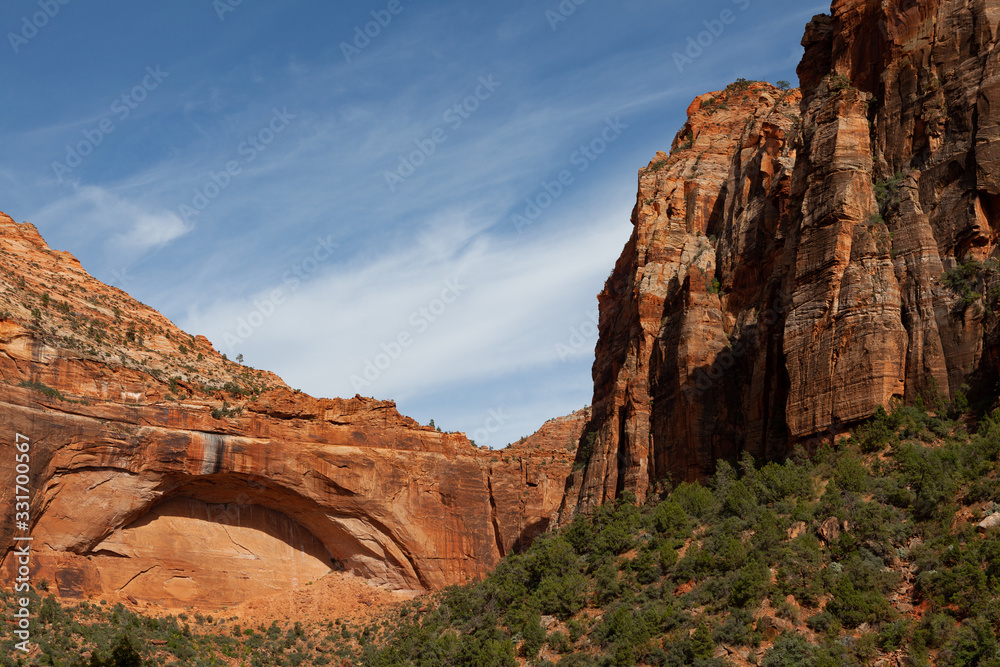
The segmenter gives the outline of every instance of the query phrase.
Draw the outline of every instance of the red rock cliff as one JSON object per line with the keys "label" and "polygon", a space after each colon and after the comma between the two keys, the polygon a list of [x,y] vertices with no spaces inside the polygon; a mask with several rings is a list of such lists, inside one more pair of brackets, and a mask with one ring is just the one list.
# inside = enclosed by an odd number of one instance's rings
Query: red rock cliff
{"label": "red rock cliff", "polygon": [[[1000,10],[985,2],[837,0],[829,14],[816,17],[806,28],[800,90],[786,94],[766,84],[740,85],[696,99],[669,155],[659,154],[640,174],[633,233],[600,297],[600,337],[594,369],[593,417],[585,432],[563,510],[564,518],[630,489],[642,499],[658,481],[692,479],[712,473],[716,460],[748,451],[761,458],[781,457],[797,444],[812,445],[870,417],[879,405],[937,395],[950,399],[967,383],[973,392],[993,391],[998,375],[998,266],[993,263],[1000,226],[1000,58],[996,49]],[[968,259],[964,286],[942,275]]]}
{"label": "red rock cliff", "polygon": [[[318,399],[290,390],[277,376],[241,366],[218,355],[206,339],[185,334],[158,313],[90,277],[70,254],[49,249],[35,229],[0,215],[0,488],[13,490],[15,433],[31,438],[31,534],[34,538],[34,580],[49,579],[63,596],[99,595],[112,591],[170,606],[216,607],[312,581],[333,570],[348,570],[373,582],[401,589],[434,589],[484,575],[506,553],[525,544],[545,528],[558,507],[586,413],[565,419],[566,425],[499,452],[475,448],[461,433],[441,433],[398,414],[393,403],[368,399]],[[0,533],[6,546],[18,531],[11,502],[0,516]],[[0,563],[9,576],[13,562],[8,547]]]}

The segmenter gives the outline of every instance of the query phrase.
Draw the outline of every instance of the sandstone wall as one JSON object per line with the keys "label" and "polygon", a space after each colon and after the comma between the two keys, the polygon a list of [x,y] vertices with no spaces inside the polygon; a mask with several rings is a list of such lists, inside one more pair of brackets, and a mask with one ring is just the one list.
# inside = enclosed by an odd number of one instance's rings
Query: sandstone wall
{"label": "sandstone wall", "polygon": [[594,371],[594,416],[586,431],[563,510],[564,518],[631,489],[642,499],[658,482],[700,478],[712,473],[716,460],[748,451],[761,458],[784,457],[797,443],[812,447],[872,415],[878,405],[940,395],[947,400],[961,390],[991,399],[997,382],[997,271],[986,264],[970,282],[971,298],[963,298],[941,278],[960,261],[994,259],[1000,223],[1000,83],[996,45],[1000,8],[983,1],[836,0],[829,15],[818,16],[806,27],[799,91],[786,95],[769,85],[737,86],[696,99],[669,155],[660,154],[640,174],[633,233],[601,295],[601,326]]}

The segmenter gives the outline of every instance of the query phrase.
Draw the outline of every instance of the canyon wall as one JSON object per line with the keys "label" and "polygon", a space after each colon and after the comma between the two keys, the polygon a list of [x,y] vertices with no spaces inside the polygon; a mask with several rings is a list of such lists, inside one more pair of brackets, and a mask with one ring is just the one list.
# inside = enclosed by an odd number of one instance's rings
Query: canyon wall
{"label": "canyon wall", "polygon": [[563,519],[631,490],[641,499],[662,484],[710,476],[718,458],[734,459],[745,450],[760,459],[781,458],[798,445],[810,448],[843,432],[895,401],[950,400],[960,391],[991,399],[996,393],[999,289],[994,259],[1000,221],[1000,83],[996,45],[1000,8],[983,1],[836,0],[829,15],[816,16],[806,29],[799,91],[784,91],[763,83],[742,82],[695,100],[669,154],[660,153],[640,174],[633,233],[600,297],[600,335],[594,367],[593,417],[585,431],[562,511]]}
{"label": "canyon wall", "polygon": [[[373,583],[407,591],[433,589],[485,575],[507,552],[520,548],[545,529],[558,508],[587,411],[551,422],[533,437],[498,452],[473,446],[463,434],[439,432],[398,414],[393,403],[364,398],[317,399],[289,389],[277,376],[242,366],[215,352],[207,339],[184,333],[160,314],[90,277],[71,255],[49,249],[33,227],[0,215],[0,474],[0,488],[14,489],[15,434],[30,438],[30,533],[34,540],[33,581],[48,579],[63,597],[84,597],[114,592],[166,606],[215,608],[312,581],[335,569],[351,572]],[[20,534],[12,507],[0,516],[0,535],[7,546]],[[0,566],[10,576],[15,565],[8,546]]]}

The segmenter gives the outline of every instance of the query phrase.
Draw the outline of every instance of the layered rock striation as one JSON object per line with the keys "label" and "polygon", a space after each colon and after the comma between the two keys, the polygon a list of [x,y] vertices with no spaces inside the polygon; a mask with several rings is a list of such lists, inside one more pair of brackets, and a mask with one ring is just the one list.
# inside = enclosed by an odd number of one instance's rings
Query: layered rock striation
{"label": "layered rock striation", "polygon": [[658,482],[698,479],[712,473],[716,460],[749,452],[759,458],[774,458],[836,436],[893,401],[950,400],[961,391],[992,397],[998,376],[998,229],[1000,225],[1000,84],[996,74],[998,9],[982,2],[836,0],[829,15],[818,16],[806,27],[799,91],[782,91],[764,83],[740,84],[696,99],[669,155],[660,153],[640,174],[633,233],[601,295],[600,337],[594,368],[593,418],[585,431],[563,509],[564,518],[630,490],[643,499]]}
{"label": "layered rock striation", "polygon": [[769,403],[778,399],[774,363],[766,358],[776,352],[770,331],[779,318],[771,310],[782,308],[779,283],[772,278],[796,155],[790,143],[799,122],[799,94],[763,84],[735,84],[724,91],[702,95],[689,106],[687,123],[678,134],[669,155],[660,152],[640,174],[633,233],[600,296],[600,334],[595,356],[593,417],[582,438],[575,471],[568,487],[563,515],[609,501],[627,489],[644,498],[651,484],[668,477],[689,478],[712,466],[716,458],[735,455],[744,432],[766,442]]}
{"label": "layered rock striation", "polygon": [[[408,590],[432,589],[482,576],[506,553],[518,549],[545,528],[558,507],[586,413],[565,419],[565,424],[501,451],[476,448],[461,433],[441,433],[398,414],[393,403],[364,398],[318,399],[291,390],[276,376],[244,367],[216,353],[206,339],[185,334],[159,314],[89,276],[72,256],[49,249],[33,227],[1,216],[0,225],[0,391],[0,488],[13,489],[15,434],[31,439],[30,505],[35,580],[48,579],[61,596],[78,597],[114,592],[167,606],[219,607],[312,581],[335,569],[351,572],[375,584]],[[17,530],[12,509],[0,515],[0,532],[7,546]],[[0,565],[9,575],[15,565],[8,548]]]}

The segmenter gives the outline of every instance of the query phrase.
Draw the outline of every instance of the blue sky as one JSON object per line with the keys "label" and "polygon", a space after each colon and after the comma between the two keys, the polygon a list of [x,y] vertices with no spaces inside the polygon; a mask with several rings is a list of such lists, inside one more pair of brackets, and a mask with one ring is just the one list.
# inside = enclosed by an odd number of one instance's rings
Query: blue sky
{"label": "blue sky", "polygon": [[[206,335],[220,351],[280,374],[290,385],[318,396],[366,395],[396,400],[403,413],[498,448],[537,429],[546,420],[590,404],[597,295],[629,236],[637,173],[660,150],[667,150],[692,98],[740,78],[795,81],[804,24],[829,3],[797,0],[707,0],[697,3],[656,0],[518,0],[501,3],[395,0],[347,3],[245,0],[173,0],[169,3],[66,0],[7,0],[0,9],[0,68],[6,97],[0,124],[0,211],[35,224],[53,247],[74,253],[92,274],[155,307],[190,333]],[[675,56],[700,38],[705,48],[679,67]]]}

